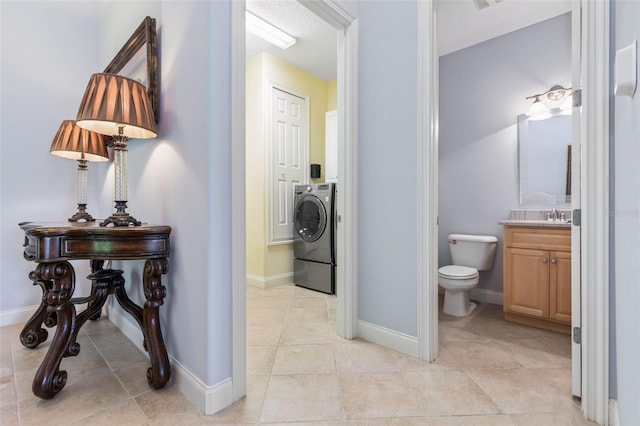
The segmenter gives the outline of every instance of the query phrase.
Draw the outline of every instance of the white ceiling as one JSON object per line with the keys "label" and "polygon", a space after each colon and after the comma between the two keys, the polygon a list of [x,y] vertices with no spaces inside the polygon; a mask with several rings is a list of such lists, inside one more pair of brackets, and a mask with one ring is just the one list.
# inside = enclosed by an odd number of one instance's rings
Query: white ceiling
{"label": "white ceiling", "polygon": [[288,49],[284,50],[274,46],[249,32],[246,33],[246,57],[250,58],[263,51],[271,54],[326,81],[336,80],[337,70],[337,30],[330,26],[316,15],[295,0],[247,0],[246,5],[247,10],[267,21],[297,39],[296,43]]}
{"label": "white ceiling", "polygon": [[[489,7],[479,10],[473,0],[436,0],[437,26],[437,38],[439,55],[447,54],[556,16],[571,11],[571,0],[504,0]],[[298,39],[296,44],[286,50],[282,50],[266,42],[250,33],[246,33],[246,56],[250,58],[263,51],[280,58],[326,81],[336,80],[337,68],[336,56],[337,38],[337,31],[327,24],[295,0],[247,0],[246,4],[248,10]]]}
{"label": "white ceiling", "polygon": [[473,0],[436,0],[437,32],[438,51],[440,56],[508,33],[562,14],[571,11],[571,0],[505,0],[480,10],[476,7]]}

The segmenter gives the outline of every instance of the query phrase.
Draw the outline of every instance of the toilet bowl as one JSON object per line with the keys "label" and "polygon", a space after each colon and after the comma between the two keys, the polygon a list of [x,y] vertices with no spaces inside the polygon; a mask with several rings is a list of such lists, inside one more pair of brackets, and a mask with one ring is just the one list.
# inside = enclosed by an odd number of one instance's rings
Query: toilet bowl
{"label": "toilet bowl", "polygon": [[479,272],[474,268],[455,265],[444,266],[439,269],[438,280],[439,285],[445,290],[443,312],[449,315],[460,317],[465,316],[470,314],[477,305],[469,300],[469,290],[476,287],[479,281]]}
{"label": "toilet bowl", "polygon": [[443,313],[458,317],[468,316],[475,308],[476,304],[470,301],[470,290],[476,287],[479,281],[479,271],[485,271],[491,269],[494,261],[497,242],[497,238],[492,236],[457,234],[450,234],[448,238],[449,246],[452,257],[453,265],[441,266],[438,273],[438,283],[445,290]]}

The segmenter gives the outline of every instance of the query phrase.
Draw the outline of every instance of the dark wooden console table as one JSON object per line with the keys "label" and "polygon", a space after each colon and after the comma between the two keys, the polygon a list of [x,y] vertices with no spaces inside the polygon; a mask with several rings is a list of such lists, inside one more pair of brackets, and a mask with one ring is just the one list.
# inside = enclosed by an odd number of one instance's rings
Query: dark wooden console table
{"label": "dark wooden console table", "polygon": [[[133,227],[100,227],[97,222],[36,223],[26,222],[19,224],[25,233],[24,254],[25,259],[36,262],[38,267],[28,275],[34,284],[41,287],[43,294],[40,306],[24,327],[20,335],[21,343],[28,348],[34,348],[47,339],[49,333],[41,326],[57,327],[48,351],[35,376],[32,389],[36,396],[46,399],[54,397],[66,384],[67,373],[59,369],[62,357],[77,356],[81,347],[76,341],[79,330],[88,319],[97,319],[105,302],[110,294],[114,294],[121,306],[134,318],[141,328],[144,336],[144,347],[148,351],[151,365],[147,372],[147,380],[150,386],[157,389],[163,387],[170,379],[170,366],[160,326],[159,309],[166,294],[166,289],[161,283],[161,275],[168,273],[169,242],[170,226],[145,225]],[[142,308],[130,300],[125,291],[122,271],[103,268],[105,260],[135,260],[146,259],[143,276],[143,287],[146,300]],[[90,260],[92,273],[88,277],[92,282],[91,294],[87,297],[73,298],[75,283],[75,272],[69,261],[78,259]],[[85,311],[76,314],[76,305],[87,304]]]}

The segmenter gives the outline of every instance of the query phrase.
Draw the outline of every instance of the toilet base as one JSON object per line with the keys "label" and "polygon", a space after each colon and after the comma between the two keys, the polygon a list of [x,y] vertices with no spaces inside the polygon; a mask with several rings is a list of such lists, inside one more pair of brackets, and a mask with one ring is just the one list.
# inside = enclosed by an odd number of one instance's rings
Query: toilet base
{"label": "toilet base", "polygon": [[476,303],[470,301],[469,296],[469,290],[451,290],[445,289],[445,293],[443,311],[445,314],[457,317],[463,317],[469,315],[477,307]]}

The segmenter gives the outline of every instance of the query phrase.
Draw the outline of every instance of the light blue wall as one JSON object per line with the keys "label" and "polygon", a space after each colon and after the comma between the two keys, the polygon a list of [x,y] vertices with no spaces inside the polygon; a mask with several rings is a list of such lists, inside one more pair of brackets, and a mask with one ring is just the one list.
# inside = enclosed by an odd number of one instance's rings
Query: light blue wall
{"label": "light blue wall", "polygon": [[[640,359],[640,313],[637,306],[640,299],[640,286],[638,280],[640,273],[640,173],[638,166],[640,159],[640,86],[633,97],[615,97],[615,114],[614,167],[612,174],[615,180],[614,192],[615,198],[611,218],[615,223],[614,245],[615,255],[613,266],[615,272],[615,301],[616,347],[617,385],[616,394],[620,425],[631,425],[640,424],[640,371],[637,366]],[[619,49],[628,46],[633,40],[640,40],[640,2],[633,0],[615,0],[615,48]],[[636,63],[637,72],[640,71],[640,64]]]}
{"label": "light blue wall", "polygon": [[[118,2],[105,4],[101,18],[102,27],[103,62],[107,63],[146,15],[156,18],[160,61],[160,122],[157,139],[133,141],[129,144],[129,211],[139,219],[152,223],[164,223],[172,226],[170,272],[164,283],[169,296],[161,310],[163,330],[170,355],[207,385],[213,385],[230,377],[232,372],[231,233],[231,118],[230,77],[231,41],[231,2],[177,1],[155,1],[150,2]],[[101,203],[106,206],[112,204],[112,176],[105,175]],[[142,275],[142,262],[134,266],[121,265],[133,280]],[[120,34],[108,30],[114,27],[129,29]],[[144,300],[138,290],[137,301]]]}
{"label": "light blue wall", "polygon": [[416,148],[417,140],[417,97],[416,93],[417,75],[417,7],[414,1],[360,1],[357,6],[360,20],[359,73],[359,126],[358,169],[359,191],[358,242],[358,319],[413,336],[417,336],[417,274],[416,270],[417,176]]}
{"label": "light blue wall", "polygon": [[[61,122],[66,119],[75,119],[88,79],[99,63],[97,51],[99,14],[96,2],[7,1],[0,3],[1,72],[0,77],[0,310],[4,321],[20,315],[23,308],[39,304],[41,297],[40,287],[34,287],[27,276],[36,266],[23,259],[22,246],[24,235],[17,224],[24,221],[67,220],[77,209],[77,162],[49,155],[50,144]],[[90,273],[87,262],[76,264],[77,290],[88,289],[89,285],[83,278]],[[107,169],[105,163],[89,163],[89,184],[96,188],[100,171]],[[88,211],[93,214],[100,213],[98,192],[91,190],[88,199]]]}
{"label": "light blue wall", "polygon": [[502,293],[503,261],[502,228],[497,222],[507,218],[511,209],[520,208],[519,199],[517,145],[517,116],[526,112],[531,104],[525,97],[543,92],[557,83],[569,87],[571,83],[571,18],[568,13],[444,56],[440,57],[439,188],[439,266],[451,263],[447,239],[450,233],[484,234],[498,236],[499,243],[493,270],[481,273],[479,287]]}

